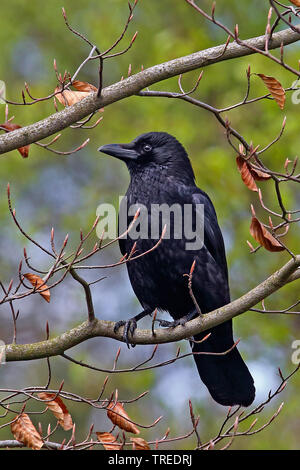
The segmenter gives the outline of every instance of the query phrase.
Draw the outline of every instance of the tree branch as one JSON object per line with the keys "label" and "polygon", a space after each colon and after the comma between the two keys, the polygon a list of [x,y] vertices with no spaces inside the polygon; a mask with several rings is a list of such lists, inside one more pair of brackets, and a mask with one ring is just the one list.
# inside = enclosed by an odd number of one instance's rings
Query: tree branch
{"label": "tree branch", "polygon": [[[175,342],[207,330],[214,327],[247,311],[261,301],[288,283],[300,278],[300,254],[296,258],[289,261],[281,268],[256,287],[238,299],[218,309],[190,321],[184,326],[177,326],[176,328],[160,329],[156,330],[154,337],[151,330],[136,330],[131,342],[135,344],[153,344]],[[22,345],[16,344],[11,344],[6,346],[6,361],[18,361],[38,359],[59,355],[65,351],[90,338],[95,337],[109,337],[123,342],[123,330],[121,327],[115,334],[114,329],[115,323],[110,321],[96,320],[92,322],[85,322],[55,338],[40,342]]]}
{"label": "tree branch", "polygon": [[[203,67],[222,61],[254,54],[253,48],[264,50],[265,44],[265,35],[243,41],[244,46],[234,42],[217,46],[153,66],[103,89],[101,97],[97,98],[97,93],[92,93],[81,101],[38,122],[0,136],[0,154],[5,153],[40,140],[64,129],[99,109],[138,93],[143,89],[166,79]],[[269,50],[296,42],[300,39],[300,34],[288,28],[273,35],[268,45]]]}
{"label": "tree branch", "polygon": [[[24,444],[16,440],[2,440],[4,441],[0,441],[0,448],[5,448],[3,449],[12,448],[24,448],[27,446]],[[43,448],[45,449],[62,450],[64,449],[64,445],[60,443],[51,442],[49,441],[45,441]]]}

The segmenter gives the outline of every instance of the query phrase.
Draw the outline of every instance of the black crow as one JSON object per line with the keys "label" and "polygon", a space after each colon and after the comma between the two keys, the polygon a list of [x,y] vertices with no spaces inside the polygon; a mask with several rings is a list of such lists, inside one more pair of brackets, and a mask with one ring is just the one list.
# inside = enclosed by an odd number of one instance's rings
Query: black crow
{"label": "black crow", "polygon": [[[224,244],[214,207],[207,194],[196,186],[194,174],[189,158],[184,148],[173,136],[163,132],[151,132],[141,135],[128,144],[111,144],[100,147],[100,151],[123,160],[127,165],[130,175],[130,181],[125,200],[128,208],[132,206],[146,208],[148,212],[143,215],[149,225],[149,233],[153,222],[151,208],[157,209],[163,204],[169,207],[175,205],[182,209],[181,216],[179,211],[170,212],[170,232],[158,247],[144,256],[127,263],[128,272],[132,287],[143,308],[142,312],[131,320],[117,322],[116,329],[124,325],[124,337],[128,343],[128,337],[133,335],[138,320],[158,309],[169,313],[175,322],[160,321],[161,326],[175,326],[184,323],[197,315],[196,303],[200,308],[201,312],[205,314],[230,302],[227,265]],[[253,402],[255,395],[253,378],[235,346],[227,355],[217,355],[201,354],[193,356],[201,378],[215,401],[226,406],[240,405],[247,407]],[[191,343],[193,352],[221,353],[233,347],[232,321],[226,321],[209,331],[196,335]],[[119,240],[120,248],[123,255],[130,253],[135,242],[140,254],[157,244],[165,220],[159,212],[159,235],[155,227],[155,236],[151,237],[151,233],[136,240],[130,234]],[[174,228],[177,218],[186,225],[183,212],[184,208],[191,209],[192,219],[190,231],[203,231],[202,244],[192,244],[189,236],[183,230],[179,237]],[[188,286],[188,274],[194,261],[195,266],[192,278],[192,288],[196,302],[192,298]],[[201,207],[204,208],[200,230],[197,224],[197,213],[201,214]],[[127,218],[127,227],[132,222],[134,211]],[[196,343],[210,332],[210,337],[201,343]]]}

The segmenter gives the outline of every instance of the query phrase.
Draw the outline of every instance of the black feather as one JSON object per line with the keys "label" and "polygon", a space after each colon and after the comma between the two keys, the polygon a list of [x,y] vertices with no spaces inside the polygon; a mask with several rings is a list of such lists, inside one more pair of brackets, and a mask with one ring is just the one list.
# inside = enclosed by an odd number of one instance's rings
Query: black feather
{"label": "black feather", "polygon": [[[172,233],[174,222],[171,218],[171,237],[163,241],[154,251],[127,264],[128,273],[134,291],[145,311],[152,311],[156,308],[169,312],[173,319],[177,320],[195,311],[195,306],[191,298],[188,287],[188,278],[183,275],[189,273],[194,260],[196,261],[192,282],[193,291],[202,313],[207,313],[230,302],[227,265],[224,244],[214,207],[207,194],[195,186],[194,175],[190,161],[184,148],[174,137],[166,133],[151,132],[138,137],[132,143],[120,146],[120,151],[114,155],[126,161],[131,177],[130,184],[126,194],[128,207],[134,204],[146,206],[150,215],[153,204],[166,204],[170,206],[177,204],[183,209],[187,203],[192,206],[193,217],[195,217],[198,203],[204,205],[204,243],[201,249],[186,249],[187,238],[183,235],[180,239],[176,239]],[[200,376],[213,397],[217,402],[227,406],[238,405],[249,406],[255,398],[255,390],[252,377],[236,347],[229,353],[222,356],[199,354],[194,357]],[[233,346],[232,322],[228,321],[210,330],[211,336],[201,344],[193,343],[193,352],[222,353]],[[137,239],[137,250],[141,253],[150,249],[157,242],[157,238]],[[120,248],[123,255],[130,252],[135,241],[129,237],[120,240]],[[195,336],[196,342],[209,332]],[[147,223],[151,228],[151,219],[149,214]],[[127,218],[127,226],[131,222],[132,216]],[[162,218],[159,227],[161,233],[163,226]],[[105,146],[102,151],[109,153]],[[130,157],[125,154],[130,150]]]}

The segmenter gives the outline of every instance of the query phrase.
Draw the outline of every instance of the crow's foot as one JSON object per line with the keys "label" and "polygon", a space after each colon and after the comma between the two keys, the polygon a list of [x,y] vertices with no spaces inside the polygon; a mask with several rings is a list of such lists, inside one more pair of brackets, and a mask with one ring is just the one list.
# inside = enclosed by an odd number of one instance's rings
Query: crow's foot
{"label": "crow's foot", "polygon": [[127,345],[128,348],[130,348],[130,345],[135,348],[135,344],[132,344],[129,339],[129,335],[131,335],[131,339],[132,338],[137,327],[137,321],[152,313],[152,309],[146,309],[134,317],[133,317],[126,321],[122,320],[117,322],[116,323],[114,327],[114,331],[116,334],[119,328],[124,326],[123,336],[123,340]]}
{"label": "crow's foot", "polygon": [[159,323],[159,326],[163,327],[174,328],[179,325],[184,326],[190,320],[196,316],[195,312],[192,312],[184,316],[179,319],[172,321],[168,321],[161,319],[158,318],[154,321]]}
{"label": "crow's foot", "polygon": [[132,318],[126,321],[121,320],[121,321],[116,322],[115,326],[114,327],[114,331],[116,334],[119,329],[119,328],[124,326],[123,336],[123,340],[127,345],[128,348],[130,348],[130,345],[135,348],[135,344],[130,343],[129,336],[129,335],[133,336],[134,332],[137,327],[137,322],[135,318],[135,317]]}

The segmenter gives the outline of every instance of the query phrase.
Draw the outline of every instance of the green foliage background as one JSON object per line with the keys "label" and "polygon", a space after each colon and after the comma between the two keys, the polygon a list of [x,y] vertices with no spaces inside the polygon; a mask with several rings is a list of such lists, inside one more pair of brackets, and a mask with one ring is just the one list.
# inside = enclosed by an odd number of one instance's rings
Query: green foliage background
{"label": "green foliage background", "polygon": [[[211,114],[182,102],[164,99],[132,97],[105,109],[103,122],[94,131],[66,130],[56,148],[69,150],[90,136],[91,143],[82,152],[67,157],[57,156],[32,144],[28,160],[23,160],[17,151],[0,156],[0,279],[7,283],[15,275],[25,245],[35,265],[47,267],[47,260],[18,233],[8,215],[5,184],[10,181],[14,205],[25,229],[47,245],[51,228],[55,227],[58,244],[68,232],[74,247],[78,241],[80,228],[86,231],[94,220],[97,206],[102,202],[115,202],[126,190],[129,175],[121,163],[100,155],[95,149],[106,143],[128,141],[143,132],[164,130],[176,136],[185,146],[192,160],[198,184],[213,200],[225,238],[230,272],[232,298],[236,298],[264,279],[288,259],[288,255],[262,250],[251,256],[245,240],[251,239],[249,232],[251,202],[262,217],[257,196],[245,187],[236,168],[234,152],[228,144],[223,130]],[[49,2],[12,0],[1,5],[0,30],[0,78],[7,83],[7,99],[21,101],[21,90],[26,80],[34,96],[46,96],[56,87],[56,81],[52,64],[55,57],[60,71],[74,72],[88,52],[86,45],[66,29],[61,12],[62,2],[57,0]],[[225,414],[224,409],[213,402],[198,379],[191,357],[161,370],[110,376],[106,397],[117,387],[121,398],[130,399],[146,390],[151,390],[146,398],[127,407],[131,417],[146,425],[162,414],[164,418],[157,428],[142,431],[143,438],[156,439],[170,426],[172,437],[189,431],[188,398],[192,398],[195,410],[200,416],[200,433],[203,439],[212,437]],[[125,55],[106,63],[104,73],[105,86],[117,81],[127,72],[130,62],[134,73],[146,67],[225,42],[226,38],[222,31],[207,23],[182,0],[147,1],[141,0],[124,41],[124,47],[137,29],[139,34],[133,48]],[[241,338],[240,348],[256,378],[259,401],[278,383],[277,366],[287,373],[293,369],[291,342],[300,337],[300,323],[297,316],[264,315],[248,312],[235,320],[235,336]],[[237,109],[230,114],[231,123],[250,141],[263,147],[276,136],[286,114],[287,124],[283,138],[265,154],[267,166],[281,171],[286,158],[293,159],[299,151],[299,109],[288,94],[284,112],[271,99]],[[36,296],[19,304],[18,340],[22,342],[37,341],[45,338],[45,322],[49,322],[52,336],[85,320],[86,312],[83,293],[75,283],[69,280],[54,291],[49,305]],[[275,76],[286,88],[296,79],[273,63],[261,57],[252,56],[207,67],[196,96],[218,108],[239,101],[245,94],[247,65],[251,64],[252,72]],[[70,25],[83,33],[102,50],[110,45],[122,30],[127,14],[127,0],[64,1]],[[259,418],[260,423],[268,419],[284,399],[285,405],[277,421],[262,433],[249,438],[236,439],[233,449],[299,449],[299,393],[300,377],[295,377],[283,394],[268,407]],[[131,316],[140,309],[131,289],[124,266],[104,273],[109,277],[93,288],[97,316],[115,320]],[[231,28],[238,22],[241,37],[245,38],[263,34],[269,5],[267,1],[239,2],[235,0],[218,0],[216,15]],[[106,375],[84,369],[57,358],[50,361],[53,368],[53,388],[65,379],[64,389],[92,397],[97,395]],[[30,363],[8,364],[0,370],[1,388],[45,384],[47,374],[44,360]],[[110,369],[119,344],[109,339],[94,339],[72,351],[73,356]],[[103,411],[91,411],[87,406],[70,403],[69,407],[77,424],[78,440],[87,433],[89,425],[94,421],[96,430],[108,430],[110,426]],[[10,106],[10,116],[15,115],[15,123],[25,126],[54,113],[52,101],[31,106]],[[283,308],[298,300],[299,282],[283,289],[266,302],[268,308]],[[139,347],[129,351],[123,345],[119,365],[125,367],[146,357],[152,348]],[[0,338],[10,343],[12,333],[10,311],[3,306],[0,310]],[[299,207],[299,194],[293,184],[285,187],[284,198],[291,210]],[[272,183],[260,184],[266,204],[277,209]],[[93,62],[78,77],[97,85],[97,66]],[[299,250],[299,229],[294,225],[285,240],[292,249]],[[296,68],[299,56],[299,45],[286,47],[286,58]],[[104,263],[118,259],[117,245],[94,261]],[[252,76],[252,97],[265,93],[265,88],[258,77]],[[178,345],[161,346],[159,360],[172,357]],[[189,90],[200,72],[196,71],[183,76],[183,85]],[[177,79],[157,84],[153,89],[177,90]],[[194,441],[173,443],[171,448],[193,448]],[[8,430],[0,430],[0,439],[9,438]],[[0,106],[0,122],[4,121],[4,106]],[[206,0],[200,3],[209,10],[212,2]],[[46,429],[48,417],[42,418]],[[66,435],[61,431],[58,440]]]}

